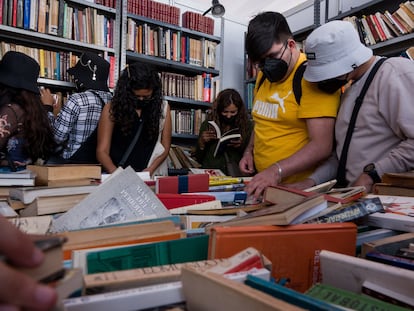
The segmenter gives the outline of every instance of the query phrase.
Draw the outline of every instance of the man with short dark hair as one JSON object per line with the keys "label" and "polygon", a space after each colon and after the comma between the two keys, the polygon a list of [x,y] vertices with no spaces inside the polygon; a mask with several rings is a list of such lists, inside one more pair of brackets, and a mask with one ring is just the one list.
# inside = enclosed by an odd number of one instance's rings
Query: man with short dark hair
{"label": "man with short dark hair", "polygon": [[[304,54],[299,52],[287,21],[280,13],[272,12],[265,12],[258,15],[250,21],[246,38],[246,50],[249,58],[259,70],[256,82],[255,93],[252,114],[254,121],[254,132],[239,164],[241,171],[247,174],[258,172],[253,178],[246,188],[247,192],[258,198],[267,186],[274,186],[281,183],[291,183],[303,180],[309,176],[320,162],[328,158],[332,151],[333,145],[333,132],[335,119],[339,103],[339,91],[331,94],[321,91],[316,84],[304,81],[299,73],[306,58]],[[301,92],[299,97],[295,88],[296,77],[299,77],[298,82]]]}

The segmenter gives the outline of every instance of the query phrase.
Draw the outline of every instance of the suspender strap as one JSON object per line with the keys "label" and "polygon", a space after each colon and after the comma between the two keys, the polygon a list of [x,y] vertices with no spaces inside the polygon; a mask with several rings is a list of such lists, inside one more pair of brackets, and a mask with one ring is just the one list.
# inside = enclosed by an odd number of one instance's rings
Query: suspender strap
{"label": "suspender strap", "polygon": [[382,58],[377,61],[368,76],[359,95],[356,100],[347,131],[342,151],[340,156],[337,174],[337,187],[345,187],[348,183],[346,179],[346,168],[347,156],[352,135],[354,130],[357,117],[364,98],[367,91],[377,71],[382,64],[387,58]]}

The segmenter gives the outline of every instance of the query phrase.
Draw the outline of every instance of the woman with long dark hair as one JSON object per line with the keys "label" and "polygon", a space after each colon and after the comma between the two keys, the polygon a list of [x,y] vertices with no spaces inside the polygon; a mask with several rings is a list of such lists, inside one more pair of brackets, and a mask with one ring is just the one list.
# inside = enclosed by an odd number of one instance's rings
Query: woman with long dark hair
{"label": "woman with long dark hair", "polygon": [[[161,81],[158,73],[154,68],[147,64],[137,62],[127,66],[120,75],[115,90],[112,102],[104,107],[99,123],[98,130],[97,158],[107,172],[111,173],[119,166],[131,166],[136,171],[149,171],[151,175],[157,173],[166,175],[166,162],[171,142],[171,119],[169,105],[162,100],[162,94]],[[132,151],[127,154],[129,147]],[[137,141],[133,141],[137,135]],[[161,172],[161,166],[165,169]]]}
{"label": "woman with long dark hair", "polygon": [[1,166],[3,170],[17,170],[25,168],[26,164],[37,163],[41,163],[39,161],[46,160],[52,155],[56,147],[52,130],[41,100],[37,80],[40,68],[38,63],[30,57],[22,53],[11,51],[5,54],[0,62],[0,152]]}
{"label": "woman with long dark hair", "polygon": [[[226,175],[240,176],[241,174],[238,168],[238,164],[243,155],[244,150],[249,141],[252,130],[252,123],[249,118],[245,105],[238,91],[230,88],[221,91],[213,104],[213,111],[210,118],[202,123],[200,127],[198,142],[195,156],[201,164],[203,168],[212,168],[221,169]],[[226,147],[220,150],[214,155],[218,142],[218,135],[209,121],[213,121],[219,128],[221,133],[231,132],[240,134],[240,138],[230,140]]]}

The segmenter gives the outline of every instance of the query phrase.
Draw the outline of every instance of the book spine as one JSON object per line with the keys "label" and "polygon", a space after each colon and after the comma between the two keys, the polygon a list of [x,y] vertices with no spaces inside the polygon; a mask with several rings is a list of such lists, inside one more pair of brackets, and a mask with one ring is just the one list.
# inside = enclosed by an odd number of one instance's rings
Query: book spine
{"label": "book spine", "polygon": [[384,211],[384,208],[379,198],[375,197],[374,198],[364,199],[356,202],[351,205],[338,210],[308,222],[312,223],[324,223],[345,222],[353,220],[367,215],[372,213]]}

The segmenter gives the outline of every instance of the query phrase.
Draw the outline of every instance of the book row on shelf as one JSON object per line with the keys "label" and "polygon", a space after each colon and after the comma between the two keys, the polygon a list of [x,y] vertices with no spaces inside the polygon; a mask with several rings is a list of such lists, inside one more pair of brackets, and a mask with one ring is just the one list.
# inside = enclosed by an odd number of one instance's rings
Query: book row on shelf
{"label": "book row on shelf", "polygon": [[19,4],[18,1],[8,0],[3,2],[0,12],[1,22],[0,24],[35,31],[41,33],[55,35],[64,38],[110,48],[113,47],[114,33],[114,13],[98,10],[95,8],[77,6],[64,1],[52,0],[48,1],[44,0],[33,0],[22,2],[22,6],[15,7]]}
{"label": "book row on shelf", "polygon": [[[230,202],[240,199],[241,191],[216,191],[213,185],[229,186],[238,183],[248,183],[249,179],[205,174],[210,170],[190,170],[198,173],[182,176],[159,177],[153,181],[140,176],[130,168],[119,169],[109,178],[104,179],[99,166],[83,165],[38,166],[31,164],[26,172],[0,173],[0,180],[7,174],[16,178],[32,178],[35,171],[36,187],[10,188],[6,202],[17,201],[14,208],[21,216],[10,216],[8,220],[26,232],[46,236],[36,242],[43,250],[43,240],[55,246],[44,249],[48,261],[43,267],[21,271],[56,288],[60,294],[58,302],[68,310],[113,310],[115,304],[119,310],[155,308],[179,303],[186,306],[188,310],[201,310],[196,306],[204,305],[206,310],[341,310],[341,306],[353,310],[405,310],[414,308],[412,289],[414,279],[413,250],[414,234],[412,217],[400,213],[404,204],[406,210],[412,210],[414,198],[366,195],[363,187],[331,188],[335,181],[304,191],[279,186],[267,188],[263,196],[265,204],[249,203],[245,200],[237,206]],[[390,220],[397,203],[400,214],[396,214],[411,226],[390,227],[391,221],[383,221],[382,226],[368,226],[370,216],[385,215]],[[398,183],[408,179],[412,184],[413,172],[389,175],[387,181]],[[63,186],[69,180],[100,179],[104,181],[99,184]],[[330,223],[309,223],[313,218],[319,219],[324,214]],[[342,210],[344,218],[326,216]],[[216,303],[218,295],[224,296],[219,308]],[[77,276],[76,281],[68,282],[74,272]],[[225,279],[217,274],[224,275],[232,280],[238,279],[239,283]],[[56,183],[61,187],[43,187]],[[250,276],[260,276],[261,281]]]}
{"label": "book row on shelf", "polygon": [[383,12],[375,12],[374,14],[364,15],[360,17],[354,16],[345,17],[344,20],[350,21],[358,31],[362,42],[369,46],[370,45],[374,45],[381,42],[410,33],[414,30],[414,6],[413,1],[407,1],[400,4],[398,9],[396,11],[391,13],[387,9]]}
{"label": "book row on shelf", "polygon": [[215,98],[215,96],[218,91],[218,80],[213,77],[209,73],[205,73],[191,77],[186,76],[181,74],[170,73],[166,72],[162,72],[161,74],[163,94],[164,96],[168,96],[184,98],[191,99],[191,100],[207,102],[208,103]]}
{"label": "book row on shelf", "polygon": [[198,136],[200,127],[202,122],[206,120],[207,114],[205,110],[199,109],[187,109],[183,110],[171,109],[172,128],[172,132],[178,134],[182,134],[193,135]]}
{"label": "book row on shelf", "polygon": [[128,18],[127,23],[127,49],[138,53],[153,56],[184,63],[209,68],[215,68],[216,62],[215,63],[217,42],[210,41],[203,38],[197,39],[193,38],[178,31],[164,28],[162,26],[152,25]]}

